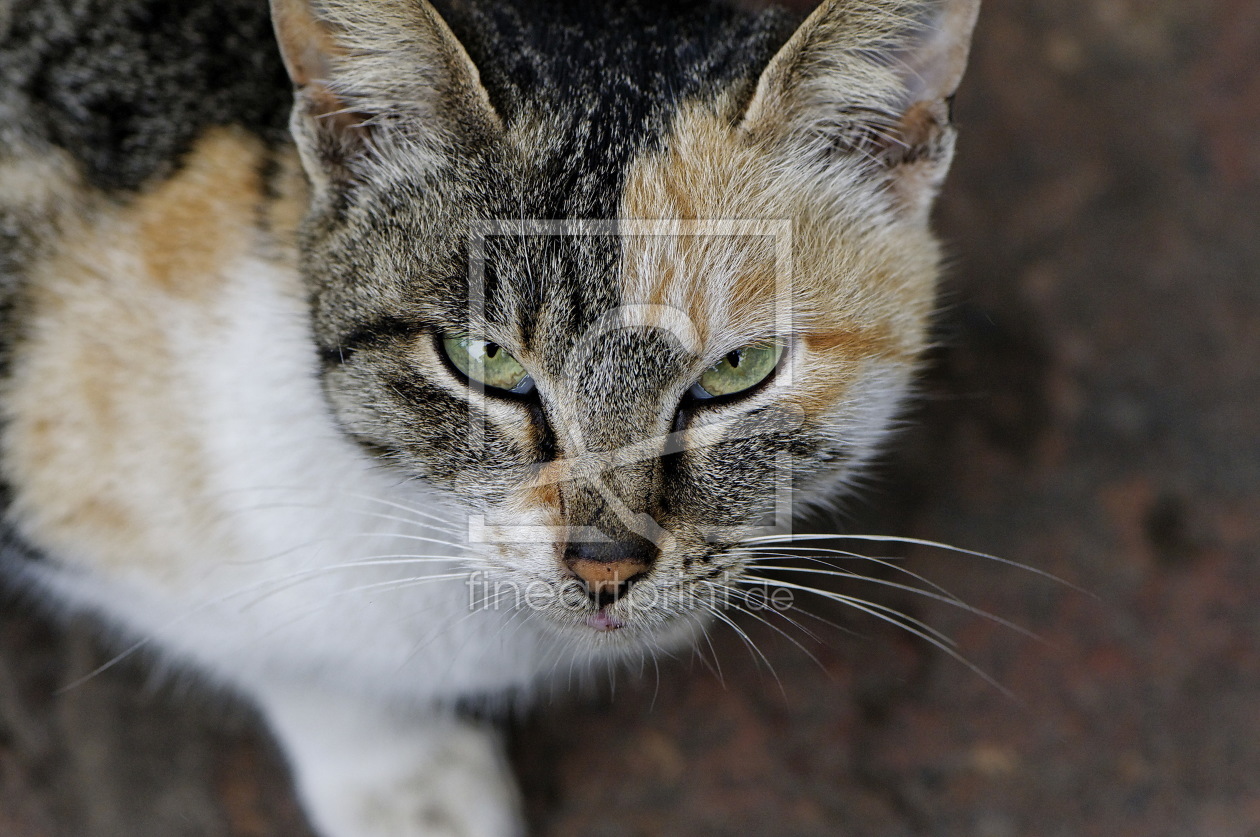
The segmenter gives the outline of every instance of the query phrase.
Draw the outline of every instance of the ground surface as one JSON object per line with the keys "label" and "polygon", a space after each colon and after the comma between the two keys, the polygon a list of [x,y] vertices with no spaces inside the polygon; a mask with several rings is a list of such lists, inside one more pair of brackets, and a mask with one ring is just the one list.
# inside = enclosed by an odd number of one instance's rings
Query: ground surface
{"label": "ground surface", "polygon": [[[517,730],[515,752],[540,835],[959,835],[963,837],[1253,837],[1260,834],[1260,72],[1260,6],[1252,0],[986,0],[971,73],[956,104],[964,142],[938,217],[957,260],[924,404],[851,526],[945,541],[1024,561],[1091,592],[1097,599],[1031,573],[927,548],[884,549],[974,606],[1026,626],[1043,642],[941,602],[861,588],[956,639],[959,653],[1012,692],[1011,698],[953,659],[913,638],[818,603],[813,612],[855,629],[856,637],[825,627],[819,642],[797,635],[818,664],[766,626],[744,620],[783,688],[731,634],[715,637],[722,678],[685,658],[607,696],[547,705]],[[59,628],[12,606],[0,620],[0,836],[264,837],[305,835],[274,754],[243,713],[213,709],[214,697],[148,689],[141,668],[123,666],[55,698],[54,689],[104,658],[83,626]]]}

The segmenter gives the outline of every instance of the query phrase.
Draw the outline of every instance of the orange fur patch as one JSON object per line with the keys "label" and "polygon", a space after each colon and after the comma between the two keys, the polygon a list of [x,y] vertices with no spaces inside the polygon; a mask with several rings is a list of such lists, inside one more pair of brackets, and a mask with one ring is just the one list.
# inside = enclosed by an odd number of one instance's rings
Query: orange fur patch
{"label": "orange fur patch", "polygon": [[539,470],[535,482],[526,489],[524,498],[528,507],[536,507],[558,514],[562,507],[562,498],[559,484],[567,477],[568,465],[564,460],[545,463]]}
{"label": "orange fur patch", "polygon": [[848,358],[878,357],[890,355],[892,347],[886,329],[873,328],[861,330],[845,330],[814,332],[807,333],[803,339],[809,351],[821,354],[836,353]]}
{"label": "orange fur patch", "polygon": [[166,291],[182,295],[205,293],[207,280],[212,285],[224,261],[238,255],[262,206],[262,185],[260,170],[265,150],[259,139],[239,131],[221,128],[208,131],[187,156],[182,167],[175,175],[139,198],[127,213],[134,224],[138,248],[147,266],[149,277]]}
{"label": "orange fur patch", "polygon": [[[939,258],[936,243],[923,225],[902,221],[892,212],[879,210],[879,189],[855,178],[850,185],[822,182],[822,173],[792,169],[792,162],[766,141],[741,130],[719,107],[715,110],[698,105],[682,108],[661,151],[648,154],[631,165],[620,211],[626,219],[658,219],[666,226],[675,218],[679,230],[710,224],[712,235],[624,236],[623,296],[627,304],[644,301],[677,307],[690,318],[710,354],[722,354],[735,346],[771,336],[785,319],[804,345],[793,394],[812,418],[832,410],[854,381],[855,370],[872,360],[910,367],[923,347],[934,297]],[[790,257],[784,262],[773,246],[781,242],[765,234],[785,227],[790,230]],[[763,223],[762,234],[730,235],[732,228],[753,230]]]}
{"label": "orange fur patch", "polygon": [[174,175],[122,207],[99,197],[90,201],[94,208],[66,221],[57,252],[31,268],[25,320],[29,336],[18,346],[3,405],[7,421],[3,452],[4,473],[15,488],[14,510],[34,541],[69,560],[92,560],[117,573],[142,564],[158,576],[172,548],[169,539],[201,532],[209,539],[219,512],[209,494],[209,477],[198,424],[196,382],[186,379],[181,343],[218,328],[214,307],[244,260],[257,252],[263,236],[258,226],[268,211],[291,230],[302,189],[281,200],[292,205],[266,207],[260,170],[265,150],[260,141],[238,130],[216,128],[203,135]]}

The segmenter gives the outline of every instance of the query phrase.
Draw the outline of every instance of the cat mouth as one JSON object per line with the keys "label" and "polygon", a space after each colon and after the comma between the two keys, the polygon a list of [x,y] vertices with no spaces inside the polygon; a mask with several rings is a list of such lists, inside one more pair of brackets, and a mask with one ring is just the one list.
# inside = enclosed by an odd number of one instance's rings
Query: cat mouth
{"label": "cat mouth", "polygon": [[607,607],[602,607],[596,613],[588,616],[584,620],[584,624],[597,631],[602,632],[609,632],[618,630],[624,628],[626,623],[620,619],[610,614]]}

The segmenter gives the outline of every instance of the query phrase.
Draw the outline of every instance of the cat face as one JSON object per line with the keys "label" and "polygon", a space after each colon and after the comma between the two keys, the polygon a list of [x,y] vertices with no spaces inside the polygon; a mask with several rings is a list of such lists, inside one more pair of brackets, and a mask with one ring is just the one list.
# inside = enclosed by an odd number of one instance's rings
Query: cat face
{"label": "cat face", "polygon": [[[795,31],[777,13],[750,18],[714,9],[687,9],[665,27],[630,3],[605,18],[596,34],[489,11],[450,15],[464,41],[422,0],[362,3],[273,3],[282,50],[298,91],[292,125],[314,195],[300,245],[328,398],[343,429],[380,460],[461,501],[495,589],[527,587],[530,607],[562,630],[611,642],[638,640],[712,610],[739,579],[745,540],[762,526],[790,517],[792,503],[821,501],[860,469],[879,444],[924,344],[939,259],[926,217],[953,150],[946,101],[959,83],[975,2],[824,4]],[[551,53],[522,49],[522,42],[552,44]]]}

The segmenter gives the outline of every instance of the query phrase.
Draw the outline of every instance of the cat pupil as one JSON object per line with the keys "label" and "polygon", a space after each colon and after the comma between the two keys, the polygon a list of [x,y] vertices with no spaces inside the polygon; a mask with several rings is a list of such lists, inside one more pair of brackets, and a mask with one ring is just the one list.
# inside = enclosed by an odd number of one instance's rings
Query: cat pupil
{"label": "cat pupil", "polygon": [[742,359],[742,350],[737,350],[728,354],[726,357],[728,364],[733,368],[738,368]]}
{"label": "cat pupil", "polygon": [[498,353],[500,348],[496,343],[487,343],[485,349],[485,356],[490,359],[494,359]]}

